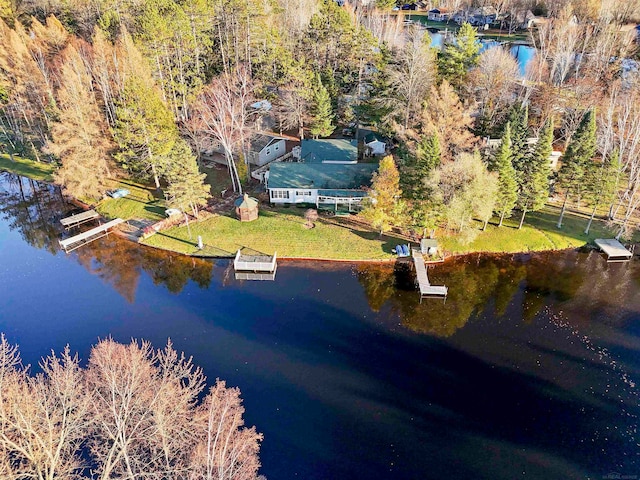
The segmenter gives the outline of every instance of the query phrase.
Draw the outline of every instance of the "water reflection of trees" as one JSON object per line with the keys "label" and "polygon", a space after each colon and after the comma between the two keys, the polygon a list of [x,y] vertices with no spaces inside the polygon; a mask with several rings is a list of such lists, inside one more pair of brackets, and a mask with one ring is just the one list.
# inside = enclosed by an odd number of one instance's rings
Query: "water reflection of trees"
{"label": "water reflection of trees", "polygon": [[201,288],[208,288],[210,284],[213,266],[212,262],[205,260],[142,247],[115,235],[110,235],[77,250],[76,257],[81,265],[110,285],[126,299],[130,302],[134,301],[141,272],[146,272],[150,277],[155,285],[164,285],[171,293],[180,293],[190,280],[194,282]]}
{"label": "water reflection of trees", "polygon": [[412,282],[414,278],[407,269],[410,263],[405,263],[405,268],[395,265],[359,265],[357,275],[372,309],[378,311],[386,304],[399,315],[402,324],[413,331],[444,337],[452,335],[478,313],[484,313],[499,319],[504,317],[531,322],[547,305],[561,308],[573,322],[587,321],[591,316],[604,313],[619,320],[629,311],[640,309],[640,292],[637,286],[640,275],[640,267],[634,262],[623,265],[607,264],[598,253],[563,252],[559,253],[548,252],[539,254],[502,256],[475,255],[453,259],[428,271],[433,284],[445,284],[450,288],[447,300],[429,299],[422,302]]}
{"label": "water reflection of trees", "polygon": [[17,230],[25,242],[36,248],[46,250],[53,254],[59,251],[58,239],[60,234],[59,219],[72,208],[65,203],[59,188],[43,182],[39,182],[9,173],[0,173],[0,214],[7,222],[11,230]]}
{"label": "water reflection of trees", "polygon": [[[210,284],[213,264],[208,261],[141,247],[115,235],[110,235],[74,251],[71,257],[75,259],[91,273],[97,275],[130,302],[134,301],[141,272],[146,272],[156,285],[164,285],[172,293],[179,293],[190,280],[194,282],[202,288],[207,288]],[[60,251],[59,240],[63,230],[59,221],[77,207],[66,203],[58,188],[43,182],[38,182],[12,174],[0,174],[0,214],[12,230],[18,231],[25,242],[34,247],[56,254]]]}

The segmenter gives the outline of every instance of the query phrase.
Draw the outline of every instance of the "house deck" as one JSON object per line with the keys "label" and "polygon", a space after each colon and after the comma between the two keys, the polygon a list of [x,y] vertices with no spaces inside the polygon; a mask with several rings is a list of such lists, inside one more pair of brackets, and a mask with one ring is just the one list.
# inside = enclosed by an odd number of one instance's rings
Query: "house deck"
{"label": "house deck", "polygon": [[628,261],[633,257],[633,253],[626,249],[622,243],[617,240],[613,239],[597,239],[593,242],[607,255],[607,261]]}

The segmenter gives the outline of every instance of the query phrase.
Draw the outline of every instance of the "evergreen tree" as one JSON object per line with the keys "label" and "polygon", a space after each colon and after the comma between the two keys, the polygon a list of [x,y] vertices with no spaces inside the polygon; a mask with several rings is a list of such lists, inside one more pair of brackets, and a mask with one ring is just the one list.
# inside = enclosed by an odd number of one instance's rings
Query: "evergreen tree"
{"label": "evergreen tree", "polygon": [[419,173],[421,173],[423,177],[431,172],[440,165],[441,159],[441,152],[439,139],[437,135],[433,134],[423,138],[417,146],[417,159],[416,163]]}
{"label": "evergreen tree", "polygon": [[466,78],[468,71],[477,64],[479,56],[480,44],[477,38],[477,32],[470,24],[464,22],[456,35],[454,42],[446,44],[443,50],[438,57],[438,68],[440,75],[456,88],[460,88],[463,84]]}
{"label": "evergreen tree", "polygon": [[510,125],[508,123],[502,138],[502,142],[493,160],[490,164],[490,170],[495,171],[498,175],[498,186],[496,198],[496,212],[500,217],[499,227],[501,226],[505,217],[510,217],[518,199],[517,190],[516,172],[513,166],[511,158],[512,156],[511,133]]}
{"label": "evergreen tree", "polygon": [[515,104],[512,108],[509,115],[508,124],[510,124],[511,133],[512,155],[512,162],[517,172],[522,172],[524,168],[523,164],[528,156],[529,152],[529,148],[527,143],[528,133],[528,106],[523,107],[519,104]]}
{"label": "evergreen tree", "polygon": [[558,228],[562,228],[562,222],[569,196],[574,191],[579,190],[584,178],[585,174],[592,165],[592,159],[596,152],[596,121],[595,112],[591,111],[587,111],[584,115],[566,150],[562,160],[562,166],[559,172],[558,179],[558,186],[565,189],[565,196],[557,226]]}
{"label": "evergreen tree", "polygon": [[173,116],[154,88],[148,85],[137,77],[132,77],[127,82],[124,89],[123,100],[117,105],[116,112],[117,117],[114,134],[121,151],[115,156],[122,164],[123,168],[133,173],[153,178],[157,189],[161,188],[159,180],[167,171],[167,159],[178,138],[178,131]]}
{"label": "evergreen tree", "polygon": [[378,172],[373,174],[372,185],[367,198],[365,200],[363,209],[361,214],[366,220],[370,221],[373,227],[379,230],[381,236],[386,231],[390,230],[393,224],[399,221],[403,212],[403,204],[400,199],[402,192],[400,188],[400,179],[399,172],[392,156],[386,156],[381,160]]}
{"label": "evergreen tree", "polygon": [[523,164],[519,177],[520,181],[520,193],[518,202],[522,212],[519,228],[522,227],[527,211],[536,211],[540,209],[545,205],[549,195],[549,181],[551,174],[551,168],[549,158],[553,149],[552,145],[553,141],[553,124],[552,120],[548,120],[544,125],[540,134],[538,142],[534,149]]}
{"label": "evergreen tree", "polygon": [[604,159],[598,168],[590,169],[585,182],[588,198],[593,204],[593,209],[588,223],[584,233],[588,236],[597,209],[600,205],[612,203],[615,199],[618,188],[618,173],[621,168],[619,150],[615,150],[610,154],[608,159]]}
{"label": "evergreen tree", "polygon": [[324,86],[319,76],[317,74],[314,95],[314,104],[312,110],[312,115],[313,119],[311,123],[310,131],[314,138],[318,138],[319,136],[326,137],[330,135],[335,128],[332,122],[334,117],[332,110],[331,98],[327,90]]}
{"label": "evergreen tree", "polygon": [[205,176],[207,175],[199,172],[196,160],[185,141],[181,139],[175,145],[169,155],[169,160],[166,177],[169,184],[166,193],[169,204],[183,211],[190,209],[196,218],[198,215],[198,210],[200,206],[205,206],[210,196],[210,186],[204,183]]}
{"label": "evergreen tree", "polygon": [[405,196],[409,201],[408,214],[412,225],[421,228],[435,228],[439,214],[439,203],[436,197],[431,179],[434,171],[441,164],[441,155],[438,137],[434,134],[423,138],[418,144],[416,154],[411,160],[402,177]]}

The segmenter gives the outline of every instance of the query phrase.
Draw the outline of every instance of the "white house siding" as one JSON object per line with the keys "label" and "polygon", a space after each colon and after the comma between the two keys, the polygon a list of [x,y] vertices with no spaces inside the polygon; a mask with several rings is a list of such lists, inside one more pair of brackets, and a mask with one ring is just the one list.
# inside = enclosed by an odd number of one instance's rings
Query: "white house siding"
{"label": "white house siding", "polygon": [[270,197],[270,202],[276,204],[287,204],[306,203],[315,204],[318,197],[317,193],[318,189],[269,189]]}
{"label": "white house siding", "polygon": [[258,166],[261,166],[274,160],[279,157],[283,156],[286,152],[286,147],[284,139],[276,139],[269,144],[256,154],[256,152],[252,152],[250,159],[251,163]]}
{"label": "white house siding", "polygon": [[372,155],[383,155],[386,151],[386,144],[383,142],[375,140],[365,145],[369,148]]}

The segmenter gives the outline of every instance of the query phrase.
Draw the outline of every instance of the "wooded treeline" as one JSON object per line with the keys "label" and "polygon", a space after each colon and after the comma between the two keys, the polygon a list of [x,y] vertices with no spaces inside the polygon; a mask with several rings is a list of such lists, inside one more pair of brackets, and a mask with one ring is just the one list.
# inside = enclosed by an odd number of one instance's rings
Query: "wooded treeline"
{"label": "wooded treeline", "polygon": [[[368,125],[397,140],[399,147],[392,166],[399,170],[398,183],[378,181],[392,186],[393,206],[365,213],[381,231],[395,224],[417,231],[441,225],[473,238],[473,218],[486,222],[495,214],[500,223],[518,209],[522,215],[542,207],[551,191],[570,204],[609,209],[609,218],[619,226],[620,235],[627,235],[640,199],[638,76],[631,62],[638,50],[631,34],[620,31],[620,23],[637,15],[637,1],[620,4],[607,0],[499,1],[495,10],[509,13],[531,8],[550,16],[529,34],[537,53],[523,76],[515,59],[503,46],[481,50],[477,32],[467,23],[439,49],[432,49],[428,33],[387,12],[391,5],[354,1],[341,6],[332,0],[276,0],[258,5],[241,0],[157,0],[138,2],[32,0],[0,9],[5,20],[0,26],[0,132],[11,151],[61,163],[55,179],[76,197],[98,197],[106,190],[105,178],[126,174],[149,179],[164,190],[172,205],[197,212],[210,195],[197,166],[200,154],[215,147],[225,154],[234,191],[241,191],[248,176],[248,148],[260,114],[250,105],[261,98],[271,101],[275,130],[295,130],[300,138],[329,136],[338,126]],[[544,159],[555,148],[568,151],[560,173],[553,175]],[[482,148],[484,137],[502,138],[501,147],[492,151]],[[471,7],[475,3],[452,1],[450,8]]]}
{"label": "wooded treeline", "polygon": [[0,334],[0,477],[7,479],[30,478],[44,480],[85,478],[186,479],[246,480],[255,479],[260,465],[258,455],[262,435],[244,425],[240,392],[219,380],[204,394],[206,380],[200,368],[194,366],[191,360],[173,349],[170,341],[164,349],[154,350],[148,342],[132,342],[126,346],[109,339],[99,341],[92,349],[87,366],[83,368],[78,358],[67,348],[59,354],[52,353],[40,362],[40,373],[30,374],[28,366],[23,367],[17,347]]}

